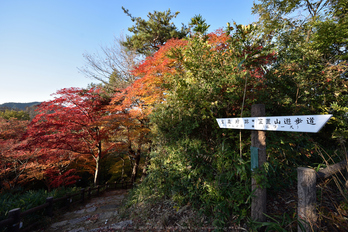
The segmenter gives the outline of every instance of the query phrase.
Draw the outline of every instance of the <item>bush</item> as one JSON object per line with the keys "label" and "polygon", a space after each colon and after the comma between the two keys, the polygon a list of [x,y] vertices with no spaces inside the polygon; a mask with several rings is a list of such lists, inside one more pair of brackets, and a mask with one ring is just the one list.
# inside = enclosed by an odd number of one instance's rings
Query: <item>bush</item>
{"label": "bush", "polygon": [[[20,208],[22,212],[46,203],[46,199],[49,197],[59,198],[64,196],[69,193],[77,192],[79,190],[75,188],[59,188],[49,192],[46,190],[40,189],[42,190],[31,190],[24,192],[21,191],[21,189],[13,190],[9,192],[5,192],[0,194],[0,221],[6,219],[7,219],[9,211],[16,208]],[[44,210],[31,214],[27,216],[24,221],[24,226],[28,225],[35,222],[39,219],[41,221],[44,214]],[[54,204],[55,208],[59,208],[61,205]]]}

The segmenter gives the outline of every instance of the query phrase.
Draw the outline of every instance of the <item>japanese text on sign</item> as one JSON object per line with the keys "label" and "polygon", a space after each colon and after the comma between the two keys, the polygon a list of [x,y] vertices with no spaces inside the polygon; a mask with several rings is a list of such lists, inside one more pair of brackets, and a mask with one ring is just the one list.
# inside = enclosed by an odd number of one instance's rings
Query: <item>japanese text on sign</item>
{"label": "japanese text on sign", "polygon": [[261,117],[239,118],[221,118],[217,119],[220,128],[239,129],[259,130],[280,131],[306,132],[317,133],[325,124],[331,117],[333,115],[302,115],[300,116],[283,116]]}

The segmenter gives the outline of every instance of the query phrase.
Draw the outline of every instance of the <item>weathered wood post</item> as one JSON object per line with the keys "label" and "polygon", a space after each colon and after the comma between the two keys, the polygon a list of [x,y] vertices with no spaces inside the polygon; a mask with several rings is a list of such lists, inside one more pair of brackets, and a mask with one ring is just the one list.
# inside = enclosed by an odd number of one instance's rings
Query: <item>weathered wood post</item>
{"label": "weathered wood post", "polygon": [[8,218],[12,218],[14,221],[12,225],[9,229],[9,231],[11,231],[16,232],[20,230],[20,223],[21,225],[20,218],[20,213],[21,209],[20,208],[17,208],[10,210],[8,214]]}
{"label": "weathered wood post", "polygon": [[46,215],[50,217],[54,216],[53,215],[53,197],[49,197],[47,198],[46,199],[46,203],[48,203],[48,205],[46,209]]}
{"label": "weathered wood post", "polygon": [[297,167],[298,179],[298,218],[304,227],[305,230],[302,230],[298,225],[298,231],[303,232],[316,231],[317,227],[316,223],[317,221],[316,206],[316,181],[317,179],[315,170],[309,168],[303,167]]}
{"label": "weathered wood post", "polygon": [[82,188],[81,191],[81,201],[84,202],[85,198],[85,188]]}
{"label": "weathered wood post", "polygon": [[67,208],[70,208],[71,198],[70,197],[70,193],[66,194],[67,199],[66,197],[66,202],[65,203]]}
{"label": "weathered wood post", "polygon": [[[251,139],[251,167],[254,172],[259,168],[263,168],[263,165],[266,161],[266,131],[277,131],[300,132],[306,132],[317,133],[333,115],[308,115],[286,116],[265,116],[265,107],[262,103],[257,105],[252,105],[251,113],[252,117],[240,118],[216,118],[220,128],[235,129],[243,129],[252,130]],[[264,215],[266,212],[266,189],[261,187],[262,183],[258,177],[259,184],[253,177],[252,182],[252,189],[254,192],[254,196],[252,199],[251,212],[251,216],[254,221],[262,222],[266,220],[266,216]],[[309,215],[306,212],[306,217],[311,219]],[[308,201],[308,198],[303,200]]]}
{"label": "weathered wood post", "polygon": [[91,189],[92,188],[88,187],[88,198],[92,197],[91,196]]}
{"label": "weathered wood post", "polygon": [[[266,132],[261,130],[251,131],[251,151],[252,167],[254,170],[258,168],[262,168],[264,163],[266,162]],[[266,216],[264,215],[266,212],[266,200],[267,196],[266,192],[266,188],[259,186],[254,178],[252,178],[252,191],[256,190],[253,195],[251,206],[251,218],[255,221],[262,222],[266,221]],[[251,112],[251,117],[261,117],[265,116],[265,104],[256,104],[252,105]]]}

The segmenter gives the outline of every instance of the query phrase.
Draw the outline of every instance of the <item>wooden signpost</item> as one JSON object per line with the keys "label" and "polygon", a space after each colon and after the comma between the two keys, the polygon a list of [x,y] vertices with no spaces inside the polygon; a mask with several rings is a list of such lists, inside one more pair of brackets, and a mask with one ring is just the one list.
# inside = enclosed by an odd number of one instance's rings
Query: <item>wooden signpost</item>
{"label": "wooden signpost", "polygon": [[[262,104],[257,104],[252,106],[251,111],[251,117],[239,118],[218,118],[217,121],[220,127],[220,128],[235,129],[244,129],[251,130],[251,169],[255,171],[259,167],[263,168],[263,165],[266,161],[266,131],[278,131],[301,132],[317,133],[333,115],[311,115],[289,116],[277,116],[265,117],[265,106]],[[262,188],[257,184],[255,179],[252,177],[252,191],[254,191],[251,208],[251,218],[255,221],[263,222],[266,221],[266,188]]]}
{"label": "wooden signpost", "polygon": [[272,131],[277,131],[300,132],[306,132],[317,133],[325,124],[329,120],[332,115],[302,115],[300,116],[278,116],[266,117],[258,116],[260,117],[238,118],[221,118],[217,119],[220,128],[237,129],[257,130]]}

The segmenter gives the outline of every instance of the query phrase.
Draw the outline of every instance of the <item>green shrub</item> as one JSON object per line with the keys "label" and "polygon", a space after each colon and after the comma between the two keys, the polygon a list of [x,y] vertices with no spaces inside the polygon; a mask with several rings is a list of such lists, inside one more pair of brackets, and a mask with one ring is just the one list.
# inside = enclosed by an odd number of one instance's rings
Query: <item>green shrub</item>
{"label": "green shrub", "polygon": [[249,207],[251,179],[250,162],[242,159],[238,154],[228,147],[224,146],[217,148],[216,152],[209,154],[203,150],[204,144],[196,140],[183,140],[165,151],[158,151],[152,153],[151,165],[149,167],[149,174],[143,183],[140,184],[132,193],[129,204],[138,203],[144,201],[150,201],[165,197],[170,198],[179,205],[190,205],[204,215],[214,219],[214,226],[222,227],[233,218],[233,222],[238,223],[246,217],[248,213]]}
{"label": "green shrub", "polygon": [[[64,196],[69,193],[73,193],[79,190],[75,187],[71,188],[63,188],[55,189],[49,193],[47,190],[40,189],[42,190],[31,190],[24,192],[17,190],[13,190],[9,192],[1,193],[0,196],[0,221],[6,219],[7,219],[9,211],[16,208],[20,208],[22,212],[40,205],[46,203],[46,198],[51,197],[58,198]],[[30,224],[36,222],[39,218],[41,222],[45,212],[43,209],[39,211],[31,214],[25,217],[23,221],[24,227]],[[54,208],[57,209],[65,203],[59,202],[54,204]]]}

